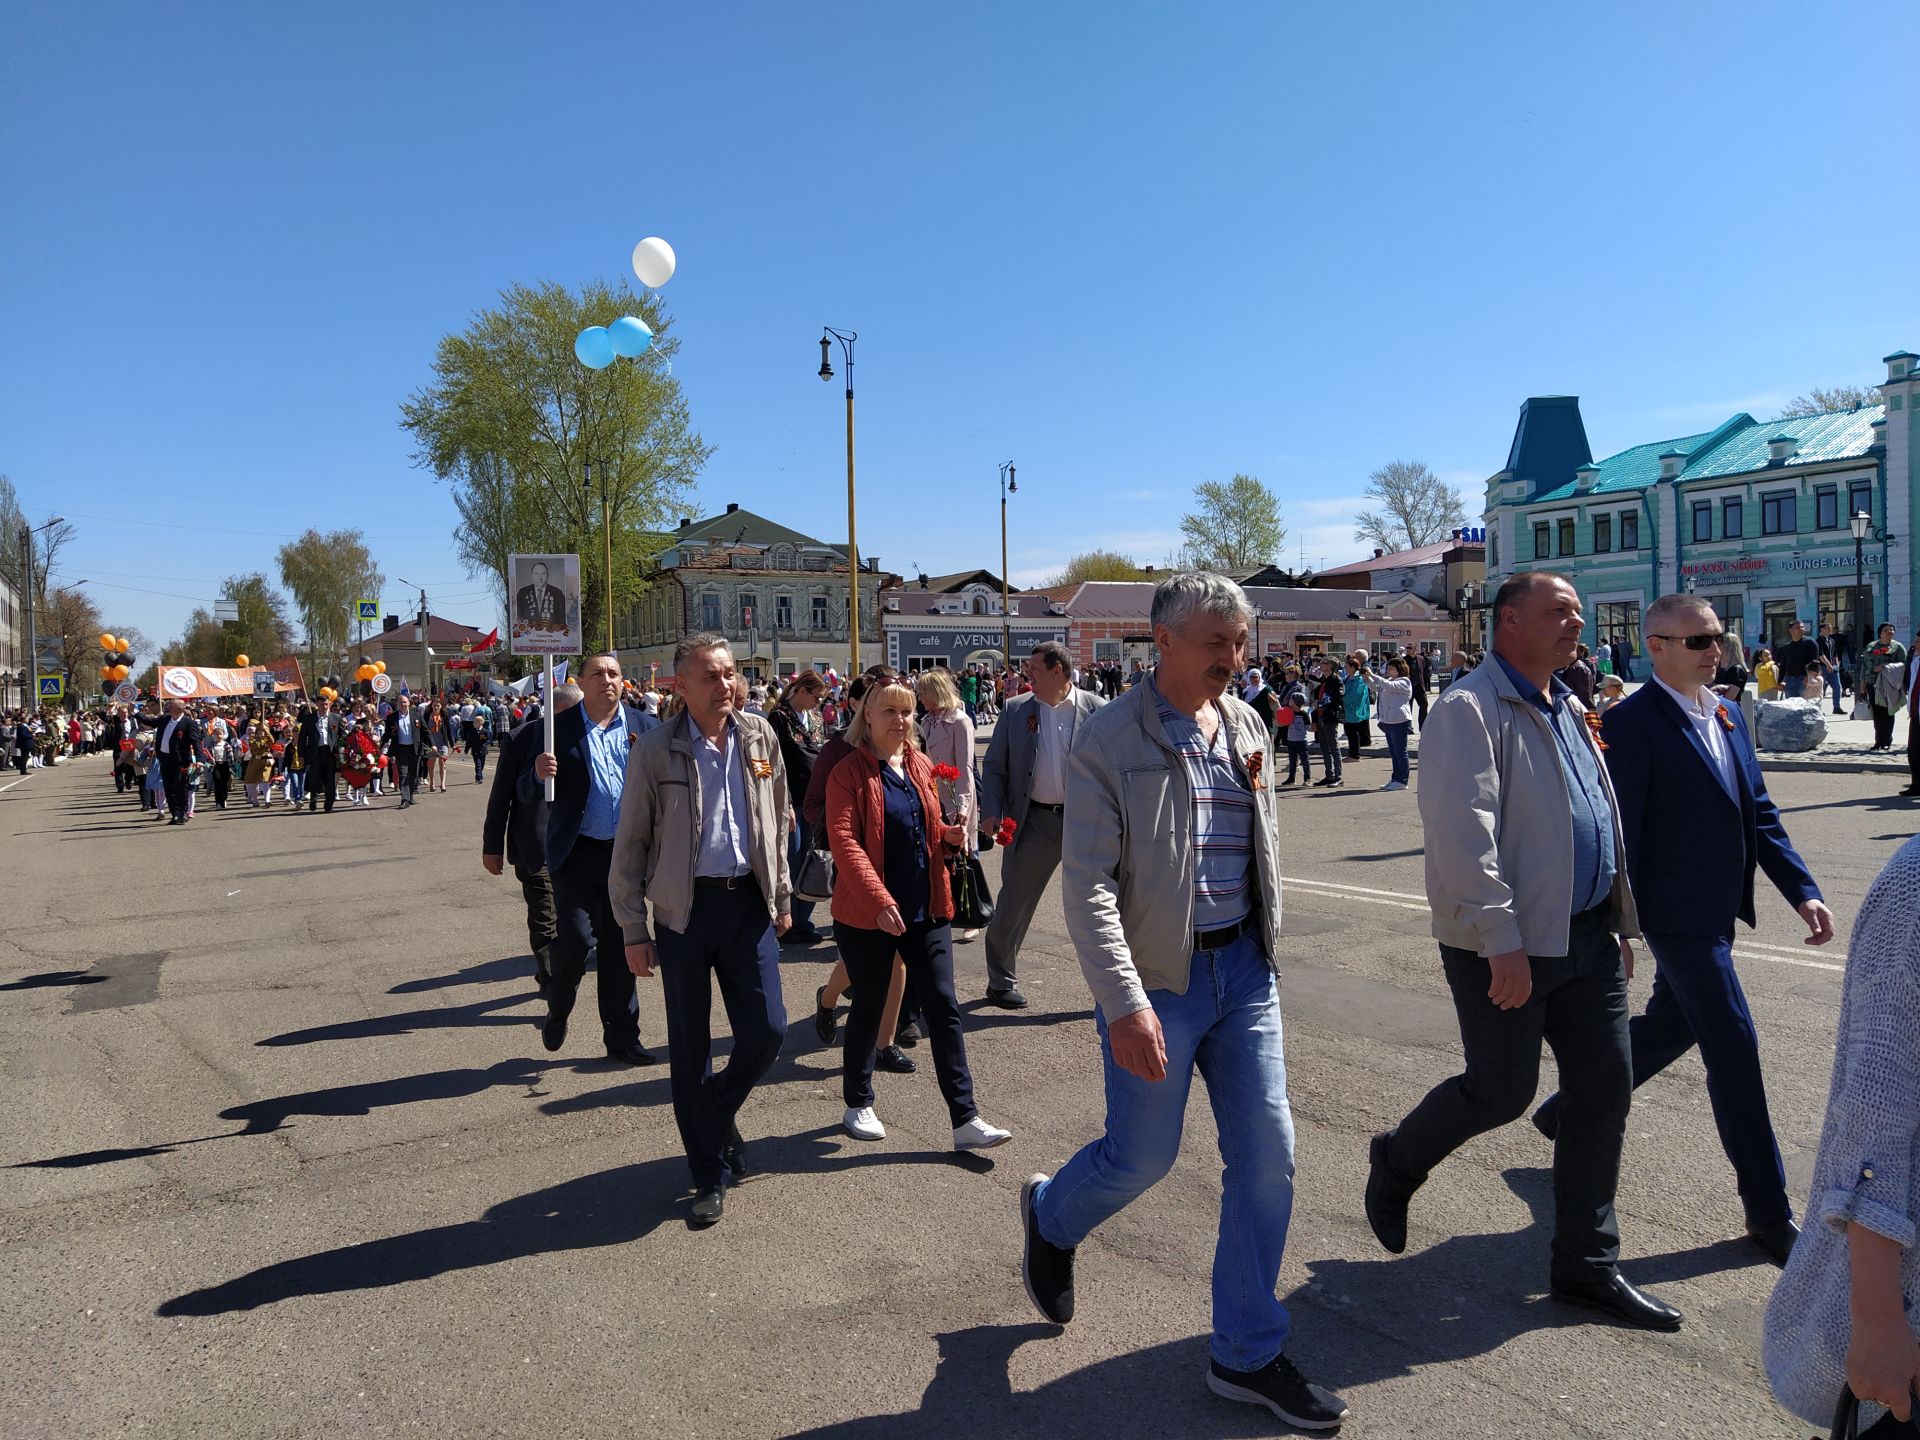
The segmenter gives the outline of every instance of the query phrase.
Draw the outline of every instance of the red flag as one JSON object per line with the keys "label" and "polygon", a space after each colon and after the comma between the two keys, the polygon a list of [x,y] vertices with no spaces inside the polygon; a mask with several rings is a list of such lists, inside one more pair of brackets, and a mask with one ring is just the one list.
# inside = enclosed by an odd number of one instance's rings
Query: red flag
{"label": "red flag", "polygon": [[481,640],[475,643],[472,648],[473,653],[483,652],[492,648],[498,644],[500,636],[497,625],[490,633]]}

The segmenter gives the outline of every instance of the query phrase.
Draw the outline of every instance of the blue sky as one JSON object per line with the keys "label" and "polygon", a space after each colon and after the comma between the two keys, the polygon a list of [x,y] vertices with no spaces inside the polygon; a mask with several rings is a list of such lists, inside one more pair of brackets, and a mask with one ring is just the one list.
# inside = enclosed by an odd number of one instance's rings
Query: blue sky
{"label": "blue sky", "polygon": [[491,624],[486,588],[453,560],[446,488],[411,465],[396,406],[427,374],[435,343],[510,282],[618,276],[640,236],[668,237],[681,263],[665,294],[684,346],[675,368],[713,455],[698,489],[702,514],[735,501],[828,539],[845,534],[840,386],[815,379],[821,325],[857,329],[861,548],[900,572],[998,566],[997,463],[1017,462],[1011,572],[1032,582],[1094,545],[1163,560],[1195,482],[1247,470],[1281,493],[1291,558],[1335,565],[1361,554],[1350,527],[1368,471],[1391,459],[1423,459],[1477,497],[1529,393],[1579,393],[1596,451],[1706,428],[1742,408],[1761,418],[1812,385],[1881,379],[1880,355],[1920,345],[1909,111],[1920,14],[1897,4],[1303,5],[351,3],[12,5],[0,23],[0,460],[35,521],[60,510],[80,527],[61,569],[89,582],[109,621],[165,641],[228,573],[272,566],[279,542],[311,525],[365,528],[397,608],[423,583],[441,614]]}

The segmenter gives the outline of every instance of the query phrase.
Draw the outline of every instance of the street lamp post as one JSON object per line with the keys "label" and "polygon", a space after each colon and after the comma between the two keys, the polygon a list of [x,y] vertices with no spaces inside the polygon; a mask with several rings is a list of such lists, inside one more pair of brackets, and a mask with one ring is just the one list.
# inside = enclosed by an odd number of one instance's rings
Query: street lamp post
{"label": "street lamp post", "polygon": [[1872,518],[1869,512],[1859,511],[1850,518],[1850,529],[1855,542],[1856,580],[1854,594],[1854,667],[1856,676],[1863,674],[1863,662],[1868,646],[1868,627],[1870,602],[1864,583],[1864,566],[1863,543],[1871,528]]}
{"label": "street lamp post", "polygon": [[1010,583],[1008,577],[1007,496],[1017,491],[1014,462],[1005,462],[999,467],[1001,492],[1000,507],[1002,550],[1003,628],[1003,666],[1009,674],[1012,669],[1010,630]]}
{"label": "street lamp post", "polygon": [[837,340],[841,345],[845,370],[847,485],[849,544],[849,676],[860,671],[859,602],[859,559],[857,543],[855,497],[854,409],[853,377],[855,332],[842,332],[826,326],[820,341],[822,357],[818,374],[823,381],[830,381],[834,374],[830,361],[831,342]]}
{"label": "street lamp post", "polygon": [[[430,653],[430,614],[427,594],[424,587],[417,587],[419,591],[418,632],[422,653],[424,694],[430,698],[433,692]],[[415,583],[401,577],[398,583],[411,586]]]}

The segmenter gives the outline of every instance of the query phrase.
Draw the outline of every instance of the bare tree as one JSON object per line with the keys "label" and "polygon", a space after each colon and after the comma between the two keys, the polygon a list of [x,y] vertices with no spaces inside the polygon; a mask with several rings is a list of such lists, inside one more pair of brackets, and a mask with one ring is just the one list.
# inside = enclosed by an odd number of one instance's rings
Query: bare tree
{"label": "bare tree", "polygon": [[1207,481],[1195,487],[1196,510],[1180,519],[1184,542],[1180,554],[1183,563],[1191,567],[1221,571],[1244,570],[1268,564],[1279,557],[1286,535],[1277,497],[1255,477],[1239,472],[1229,482]]}
{"label": "bare tree", "polygon": [[1780,419],[1810,416],[1830,412],[1851,410],[1879,403],[1878,390],[1872,386],[1843,384],[1827,388],[1816,387],[1806,394],[1794,398],[1783,410]]}
{"label": "bare tree", "polygon": [[1388,551],[1417,548],[1443,539],[1453,529],[1466,523],[1467,514],[1461,494],[1441,480],[1424,462],[1393,461],[1372,473],[1365,493],[1381,507],[1359,513],[1355,519],[1355,540],[1368,542]]}

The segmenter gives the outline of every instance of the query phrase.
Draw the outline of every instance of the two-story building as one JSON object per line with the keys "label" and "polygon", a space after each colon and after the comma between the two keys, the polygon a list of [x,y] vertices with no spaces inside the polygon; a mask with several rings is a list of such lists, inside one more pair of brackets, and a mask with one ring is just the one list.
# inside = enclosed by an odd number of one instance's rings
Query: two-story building
{"label": "two-story building", "polygon": [[1033,646],[1044,641],[1068,642],[1066,608],[1048,592],[1012,592],[1003,613],[1002,581],[990,571],[978,570],[940,576],[920,576],[912,583],[880,593],[887,662],[903,674],[940,666],[959,671],[972,662],[1002,667],[1008,642],[1016,664],[1031,654]]}
{"label": "two-story building", "polygon": [[[617,651],[628,673],[642,679],[671,674],[673,651],[684,635],[705,630],[728,638],[741,671],[758,680],[787,676],[809,667],[844,674],[849,670],[849,567],[845,548],[805,535],[731,503],[723,512],[701,520],[684,518],[648,563],[649,590],[615,624]],[[874,557],[864,558],[859,576],[861,664],[872,664],[883,657],[879,594],[884,585],[899,585],[899,577],[884,575]]]}
{"label": "two-story building", "polygon": [[1392,553],[1376,546],[1370,558],[1317,572],[1311,582],[1317,588],[1338,588],[1414,594],[1446,610],[1457,611],[1463,587],[1481,585],[1486,577],[1485,531],[1464,528],[1454,530],[1446,540]]}
{"label": "two-story building", "polygon": [[[1487,592],[1519,570],[1548,569],[1567,574],[1583,598],[1590,643],[1624,639],[1641,651],[1641,616],[1655,597],[1683,589],[1706,598],[1749,646],[1781,644],[1791,622],[1828,623],[1849,637],[1889,619],[1902,635],[1910,634],[1919,555],[1908,538],[1920,485],[1914,411],[1920,392],[1919,358],[1904,350],[1886,358],[1888,373],[1877,406],[1762,422],[1738,413],[1710,431],[1640,444],[1596,462],[1591,455],[1576,396],[1533,397],[1524,402],[1506,465],[1489,479],[1486,492]],[[1865,535],[1855,542],[1856,516]]]}

